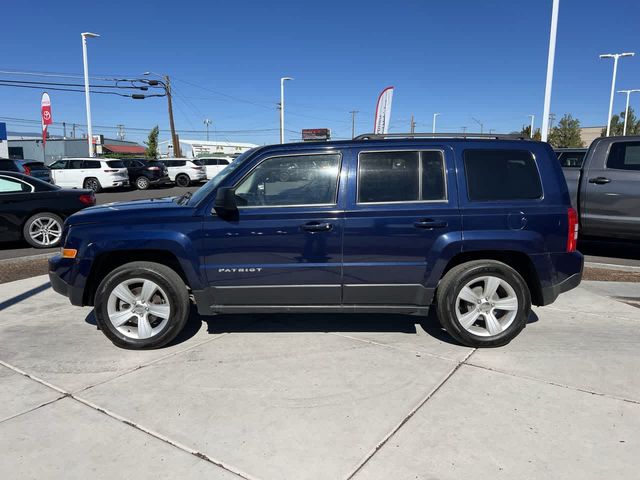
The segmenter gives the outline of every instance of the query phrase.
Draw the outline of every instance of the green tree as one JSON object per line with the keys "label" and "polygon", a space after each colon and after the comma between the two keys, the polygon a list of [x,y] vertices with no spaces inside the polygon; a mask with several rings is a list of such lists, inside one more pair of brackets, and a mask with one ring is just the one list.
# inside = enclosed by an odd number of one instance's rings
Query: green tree
{"label": "green tree", "polygon": [[[624,121],[625,113],[624,111],[619,114],[613,114],[611,121],[611,127],[610,136],[619,136],[623,135]],[[640,120],[636,117],[632,107],[629,107],[629,115],[627,124],[626,135],[640,135]],[[604,127],[601,132],[601,136],[606,136],[606,127]]]}
{"label": "green tree", "polygon": [[[523,126],[520,132],[515,132],[518,134],[524,136],[522,137],[530,138],[531,126],[529,125],[523,125]],[[541,133],[539,127],[538,129],[534,129],[533,139],[536,140],[541,140]]]}
{"label": "green tree", "polygon": [[147,140],[143,143],[146,145],[145,154],[146,159],[154,159],[159,157],[158,147],[159,127],[156,125],[150,132]]}
{"label": "green tree", "polygon": [[580,122],[578,119],[574,119],[571,114],[565,114],[558,122],[557,126],[552,128],[549,134],[549,143],[556,148],[569,148],[584,147],[583,143],[581,139],[580,130]]}

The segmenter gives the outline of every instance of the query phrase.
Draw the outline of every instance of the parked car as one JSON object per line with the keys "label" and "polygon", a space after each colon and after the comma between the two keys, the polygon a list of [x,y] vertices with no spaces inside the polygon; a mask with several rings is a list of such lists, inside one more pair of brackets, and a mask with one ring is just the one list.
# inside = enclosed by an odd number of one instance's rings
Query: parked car
{"label": "parked car", "polygon": [[43,162],[28,160],[0,159],[0,171],[8,171],[22,173],[42,180],[47,182],[52,183],[51,173],[48,167],[45,166]]}
{"label": "parked car", "polygon": [[64,190],[59,187],[30,176],[19,173],[0,171],[0,241],[15,241],[23,238],[32,246],[36,248],[50,248],[59,246],[63,230],[63,221],[70,215],[86,207],[95,205],[95,194],[90,190]]}
{"label": "parked car", "polygon": [[560,163],[563,168],[580,168],[584,160],[587,150],[586,148],[556,148],[555,151],[557,155],[558,159]]}
{"label": "parked car", "polygon": [[[461,344],[478,347],[504,345],[525,328],[532,304],[549,305],[560,294],[580,284],[584,257],[576,251],[577,220],[558,161],[549,144],[527,140],[452,137],[390,138],[374,134],[351,141],[289,144],[261,147],[246,152],[199,190],[174,198],[113,204],[79,212],[66,221],[63,254],[49,260],[52,288],[69,297],[73,305],[93,305],[99,328],[114,344],[129,348],[155,348],[170,342],[186,325],[192,297],[200,314],[274,312],[377,312],[425,315],[433,303],[443,326]],[[287,167],[294,162],[307,180],[283,182],[274,170]]]}
{"label": "parked car", "polygon": [[201,161],[197,159],[167,158],[159,159],[167,168],[169,177],[171,181],[176,183],[179,187],[186,187],[194,183],[206,181],[207,176]]}
{"label": "parked car", "polygon": [[66,188],[79,188],[90,189],[97,193],[104,189],[127,186],[129,185],[129,179],[127,170],[121,160],[100,159],[96,158],[71,158],[57,161],[50,165],[53,180],[56,185]]}
{"label": "parked car", "polygon": [[585,236],[608,238],[618,238],[636,240],[640,239],[640,136],[598,137],[590,146],[581,164],[576,166],[568,165],[563,168],[574,208],[578,211],[580,233]]}
{"label": "parked car", "polygon": [[201,162],[205,169],[206,175],[208,179],[212,178],[225,168],[231,163],[231,159],[220,157],[201,157],[196,160]]}
{"label": "parked car", "polygon": [[145,190],[154,185],[162,185],[170,183],[167,168],[163,163],[156,160],[136,159],[120,159],[128,171],[129,183],[136,186],[140,190]]}

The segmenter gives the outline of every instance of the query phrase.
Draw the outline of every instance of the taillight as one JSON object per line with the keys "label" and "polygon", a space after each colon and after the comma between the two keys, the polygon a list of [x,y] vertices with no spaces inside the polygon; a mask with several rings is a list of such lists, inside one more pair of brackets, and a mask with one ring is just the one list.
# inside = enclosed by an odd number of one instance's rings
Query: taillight
{"label": "taillight", "polygon": [[117,169],[104,169],[103,172],[108,173],[112,173],[119,172],[119,170]]}
{"label": "taillight", "polygon": [[578,233],[579,226],[578,219],[578,214],[574,208],[569,208],[567,213],[568,217],[568,225],[567,248],[567,252],[575,252],[577,247]]}
{"label": "taillight", "polygon": [[93,194],[83,194],[79,196],[79,201],[85,205],[89,206],[91,205],[95,205],[96,201],[95,195]]}
{"label": "taillight", "polygon": [[159,171],[160,169],[160,167],[156,166],[150,166],[152,167],[147,167],[147,170],[154,171]]}
{"label": "taillight", "polygon": [[22,167],[24,168],[24,174],[30,176],[31,174],[31,168],[27,166]]}
{"label": "taillight", "polygon": [[201,170],[204,168],[201,166],[192,166],[191,168],[195,170]]}

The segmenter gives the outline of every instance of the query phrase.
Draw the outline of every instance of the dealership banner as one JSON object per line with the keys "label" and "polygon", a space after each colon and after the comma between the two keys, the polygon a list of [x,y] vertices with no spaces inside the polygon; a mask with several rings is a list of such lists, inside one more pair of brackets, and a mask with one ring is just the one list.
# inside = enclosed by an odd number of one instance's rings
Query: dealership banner
{"label": "dealership banner", "polygon": [[384,89],[379,96],[376,108],[374,128],[374,133],[379,134],[388,134],[394,86],[391,86]]}
{"label": "dealership banner", "polygon": [[42,128],[42,132],[43,146],[46,145],[47,127],[48,125],[52,124],[51,103],[48,93],[44,92],[41,99],[41,106]]}

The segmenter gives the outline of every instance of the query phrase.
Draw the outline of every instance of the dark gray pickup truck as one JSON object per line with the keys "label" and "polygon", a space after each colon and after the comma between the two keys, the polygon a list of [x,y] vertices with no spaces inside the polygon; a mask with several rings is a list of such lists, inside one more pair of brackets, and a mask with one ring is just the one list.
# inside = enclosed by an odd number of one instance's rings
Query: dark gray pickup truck
{"label": "dark gray pickup truck", "polygon": [[572,204],[578,211],[581,235],[599,237],[631,239],[640,239],[640,136],[597,137],[588,149],[583,160],[570,161],[567,159],[580,156],[578,150],[561,150],[557,151],[570,192]]}

